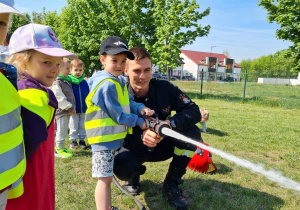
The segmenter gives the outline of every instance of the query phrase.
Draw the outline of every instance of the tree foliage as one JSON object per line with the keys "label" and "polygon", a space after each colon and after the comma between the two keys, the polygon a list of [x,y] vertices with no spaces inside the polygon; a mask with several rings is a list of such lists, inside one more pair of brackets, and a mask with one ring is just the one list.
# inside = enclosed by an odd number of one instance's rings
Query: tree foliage
{"label": "tree foliage", "polygon": [[149,48],[152,53],[152,57],[153,63],[158,64],[162,69],[165,65],[167,68],[168,81],[170,78],[169,68],[176,68],[179,64],[178,59],[180,59],[180,48],[188,44],[192,44],[198,36],[199,37],[205,36],[209,33],[210,25],[203,27],[198,23],[201,19],[209,14],[211,8],[207,8],[204,12],[198,12],[199,6],[195,0],[190,1],[188,0],[167,0],[163,1],[159,0],[151,0],[150,10],[153,17],[155,30],[155,34],[153,34],[157,40],[154,45],[146,45],[147,49]]}
{"label": "tree foliage", "polygon": [[60,18],[56,11],[50,12],[51,11],[46,11],[45,6],[43,9],[43,12],[39,13],[34,11],[32,12],[31,17],[28,13],[24,13],[24,14],[28,19],[29,20],[25,20],[17,15],[13,15],[9,32],[12,34],[16,29],[20,27],[30,23],[34,23],[46,25],[50,26],[55,32],[58,36],[58,34],[60,31]]}
{"label": "tree foliage", "polygon": [[[138,46],[145,46],[145,42],[153,44],[155,39],[152,35],[155,29],[151,23],[153,20],[147,9],[149,3],[144,0],[124,0],[120,1],[110,0],[102,0],[104,1],[92,0],[88,1],[82,0],[67,0],[68,5],[63,8],[61,15],[61,28],[62,32],[59,37],[64,47],[78,54],[79,56],[89,68],[93,67],[96,62],[99,58],[99,49],[102,41],[109,36],[114,35],[121,37],[128,43],[129,47]],[[88,68],[86,70],[87,73]]]}
{"label": "tree foliage", "polygon": [[286,57],[290,57],[292,56],[295,58],[293,64],[293,70],[300,71],[300,35],[299,37],[300,31],[300,0],[260,0],[258,4],[259,6],[263,6],[268,12],[268,22],[275,22],[280,25],[280,29],[277,30],[276,33],[277,38],[291,41],[293,44],[286,53]]}
{"label": "tree foliage", "polygon": [[282,50],[277,52],[273,55],[273,54],[265,56],[262,56],[256,59],[248,59],[242,60],[240,64],[243,68],[243,69],[247,69],[248,80],[253,81],[257,81],[258,76],[259,77],[276,78],[296,78],[297,74],[298,73],[292,72],[292,67],[294,59],[293,57],[287,58],[285,58],[286,52],[286,50]]}
{"label": "tree foliage", "polygon": [[82,0],[67,0],[68,5],[63,8],[61,15],[61,28],[62,32],[59,37],[64,47],[78,54],[81,59],[91,68],[98,59],[99,53],[99,48],[102,41],[109,36],[114,35],[120,36],[128,43],[129,47],[138,46],[144,47],[151,53],[153,64],[159,64],[161,68],[165,65],[172,67],[178,66],[178,58],[180,58],[180,48],[187,44],[190,44],[198,37],[204,36],[208,34],[210,26],[203,27],[197,22],[210,13],[208,8],[202,13],[196,10],[200,7],[195,0],[190,1],[188,0],[169,0],[165,1],[155,0],[105,0],[101,1],[97,0],[92,0],[88,1]]}
{"label": "tree foliage", "polygon": [[199,10],[199,6],[195,0],[117,0],[119,1],[111,0],[67,0],[67,4],[62,10],[61,14],[58,15],[56,11],[50,12],[43,8],[42,13],[32,12],[31,18],[27,13],[29,21],[26,22],[16,16],[11,31],[30,22],[48,25],[54,30],[64,48],[77,54],[80,59],[84,61],[86,67],[85,71],[88,75],[90,70],[99,59],[99,50],[101,42],[106,38],[113,35],[120,36],[128,43],[128,47],[139,46],[145,47],[151,54],[153,64],[157,64],[162,68],[167,65],[167,73],[169,68],[174,68],[179,65],[180,53],[180,48],[188,44],[192,44],[194,40],[198,37],[206,36],[209,32],[211,26],[202,27],[199,21],[210,13],[210,7],[201,12]]}
{"label": "tree foliage", "polygon": [[227,56],[229,58],[230,58],[230,54],[229,51],[225,50],[223,50],[223,54]]}
{"label": "tree foliage", "polygon": [[11,34],[18,28],[31,22],[31,18],[29,14],[28,13],[24,13],[24,14],[27,18],[29,20],[25,20],[19,16],[14,14],[12,17],[11,25],[9,31],[10,35]]}

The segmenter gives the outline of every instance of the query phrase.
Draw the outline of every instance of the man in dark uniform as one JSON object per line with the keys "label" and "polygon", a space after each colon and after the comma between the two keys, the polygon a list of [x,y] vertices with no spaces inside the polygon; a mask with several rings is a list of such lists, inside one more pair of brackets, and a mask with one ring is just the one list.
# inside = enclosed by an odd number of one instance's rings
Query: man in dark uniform
{"label": "man in dark uniform", "polygon": [[[166,160],[172,158],[163,186],[163,195],[166,196],[170,204],[180,209],[186,209],[188,205],[178,185],[182,183],[181,177],[186,173],[186,167],[191,159],[187,151],[194,151],[198,148],[193,145],[168,137],[163,138],[151,130],[142,131],[139,127],[134,127],[132,135],[127,135],[122,148],[116,153],[114,167],[114,172],[117,177],[124,181],[128,181],[125,187],[132,195],[139,194],[140,190],[139,177],[145,172],[146,167],[141,164],[148,162],[157,162]],[[139,47],[135,47],[130,50],[135,56],[135,60],[127,61],[125,73],[129,78],[128,90],[134,98],[134,101],[141,103],[154,110],[162,122],[170,125],[172,129],[192,139],[202,142],[200,131],[196,125],[201,119],[201,115],[198,106],[176,86],[165,80],[151,79],[151,69],[152,67],[150,54],[143,48]],[[176,111],[176,114],[170,118],[172,111]],[[149,147],[153,147],[153,151],[149,151]]]}

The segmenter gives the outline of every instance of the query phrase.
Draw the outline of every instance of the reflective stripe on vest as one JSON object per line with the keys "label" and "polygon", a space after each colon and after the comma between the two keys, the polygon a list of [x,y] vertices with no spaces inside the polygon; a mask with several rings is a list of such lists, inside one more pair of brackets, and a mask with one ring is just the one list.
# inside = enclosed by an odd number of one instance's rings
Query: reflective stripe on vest
{"label": "reflective stripe on vest", "polygon": [[8,193],[9,199],[13,192],[13,198],[18,197],[23,194],[23,189],[22,178],[25,172],[26,166],[26,160],[24,150],[23,136],[23,132],[20,113],[20,99],[18,93],[12,84],[1,74],[0,75],[0,93],[0,97],[3,102],[0,105],[0,140],[1,144],[0,149],[0,190],[3,189],[12,184],[14,186],[14,189],[11,188]]}
{"label": "reflective stripe on vest", "polygon": [[180,149],[176,147],[175,146],[174,153],[175,154],[178,156],[184,156],[192,158],[195,153],[195,151],[192,151],[184,149]]}
{"label": "reflective stripe on vest", "polygon": [[118,100],[122,107],[124,113],[130,113],[130,105],[128,93],[126,85],[123,92],[121,86],[118,82],[112,79],[105,79],[100,82],[92,92],[90,92],[86,99],[87,107],[85,123],[85,127],[88,140],[89,143],[92,144],[103,142],[107,142],[119,139],[122,139],[126,137],[127,133],[132,133],[132,128],[130,128],[125,125],[120,125],[113,121],[107,113],[103,111],[100,107],[93,105],[92,99],[95,93],[99,87],[103,82],[108,81],[114,83],[116,87],[118,96]]}
{"label": "reflective stripe on vest", "polygon": [[49,98],[47,92],[37,89],[25,89],[19,91],[21,105],[30,111],[36,114],[42,118],[43,118],[46,123],[48,127],[52,121],[54,114],[55,110],[52,106],[48,105]]}
{"label": "reflective stripe on vest", "polygon": [[1,165],[0,170],[0,174],[1,174],[17,166],[24,158],[24,151],[23,142],[20,143],[20,144],[12,149],[1,154],[0,155],[0,161]]}
{"label": "reflective stripe on vest", "polygon": [[0,128],[0,135],[1,135],[10,131],[16,128],[21,125],[20,113],[21,107],[17,107],[16,109],[11,112],[8,113],[1,116],[0,117],[0,122],[2,122]]}

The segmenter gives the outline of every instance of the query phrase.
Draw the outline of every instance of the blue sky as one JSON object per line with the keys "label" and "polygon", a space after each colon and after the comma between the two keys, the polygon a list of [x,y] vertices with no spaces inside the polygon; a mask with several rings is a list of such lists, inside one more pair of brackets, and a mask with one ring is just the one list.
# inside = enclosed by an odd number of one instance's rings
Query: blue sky
{"label": "blue sky", "polygon": [[[181,49],[208,52],[218,53],[223,53],[224,49],[230,53],[230,57],[239,62],[243,59],[251,58],[252,59],[265,55],[273,54],[279,50],[286,49],[292,44],[288,41],[278,40],[275,36],[276,29],[280,29],[278,25],[274,23],[271,24],[267,22],[267,11],[261,7],[257,6],[258,1],[254,0],[196,0],[200,7],[199,11],[203,11],[210,6],[211,10],[210,15],[199,21],[202,26],[211,25],[211,29],[209,35],[206,37],[198,37],[193,44],[185,46]],[[16,8],[23,12],[27,12],[31,14],[32,11],[41,12],[44,6],[47,12],[56,10],[59,13],[62,7],[66,5],[66,0],[15,0],[15,4]],[[211,46],[215,46],[219,46],[211,48]]]}

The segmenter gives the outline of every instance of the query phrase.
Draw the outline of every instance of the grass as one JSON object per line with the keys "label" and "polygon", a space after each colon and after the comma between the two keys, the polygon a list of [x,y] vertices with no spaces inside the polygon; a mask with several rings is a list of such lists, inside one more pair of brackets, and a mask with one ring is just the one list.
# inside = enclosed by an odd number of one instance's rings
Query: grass
{"label": "grass", "polygon": [[[247,82],[246,87],[245,94],[245,98],[244,102],[259,105],[264,105],[275,107],[279,107],[291,109],[300,109],[300,86],[262,84]],[[243,100],[244,82],[203,82],[202,93],[203,95],[202,99],[217,99],[227,101],[241,102]],[[201,82],[181,81],[174,81],[173,83],[181,88],[181,90],[188,94],[192,98],[201,98],[200,94],[201,92]]]}
{"label": "grass", "polygon": [[[207,108],[210,112],[210,119],[207,123],[207,130],[211,134],[202,134],[204,141],[213,147],[255,163],[263,163],[267,169],[273,169],[281,171],[283,175],[300,183],[300,143],[299,139],[300,129],[300,109],[277,108],[253,103],[240,103],[236,101],[217,100],[209,98],[204,100],[194,99],[200,108]],[[196,173],[189,169],[183,178],[185,182],[181,187],[189,203],[190,209],[286,209],[291,210],[300,209],[300,193],[280,187],[275,183],[260,175],[255,174],[247,170],[214,154],[213,160],[218,169],[218,173],[213,175]],[[94,192],[97,179],[91,177],[91,149],[83,150],[77,149],[74,153],[74,157],[70,159],[55,159],[56,181],[56,209],[95,209]],[[170,207],[161,194],[162,185],[170,160],[157,163],[146,163],[147,171],[141,178],[142,194],[136,197],[149,209],[175,209]],[[113,204],[121,209],[138,209],[132,199],[125,195],[112,184],[112,196]],[[279,86],[282,88],[293,89],[294,87]],[[288,93],[283,96],[287,98]],[[225,83],[224,87],[228,87]]]}

